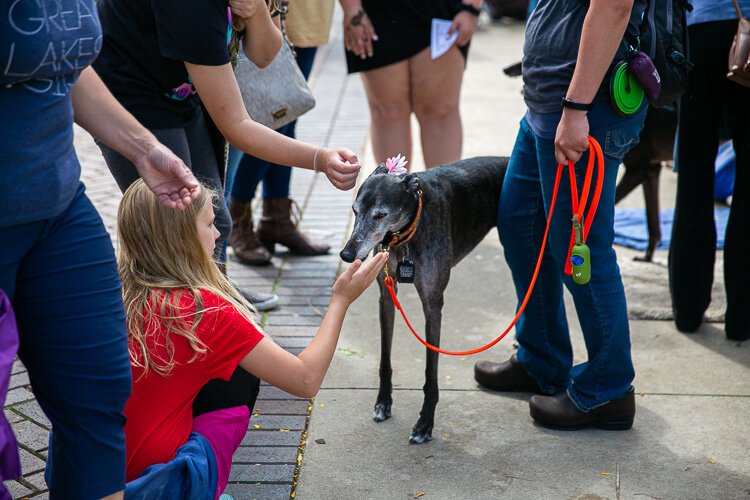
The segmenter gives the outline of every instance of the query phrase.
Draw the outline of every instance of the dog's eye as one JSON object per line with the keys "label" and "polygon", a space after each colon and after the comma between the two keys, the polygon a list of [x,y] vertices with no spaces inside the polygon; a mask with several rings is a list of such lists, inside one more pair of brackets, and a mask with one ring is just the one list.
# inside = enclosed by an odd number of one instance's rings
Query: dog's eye
{"label": "dog's eye", "polygon": [[373,215],[372,219],[376,220],[385,218],[387,214],[386,212],[378,212],[374,214]]}

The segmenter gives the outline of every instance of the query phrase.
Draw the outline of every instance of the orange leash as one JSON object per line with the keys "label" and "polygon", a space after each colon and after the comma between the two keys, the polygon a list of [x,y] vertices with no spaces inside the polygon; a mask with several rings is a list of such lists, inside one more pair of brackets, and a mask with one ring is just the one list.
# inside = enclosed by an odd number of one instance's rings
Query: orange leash
{"label": "orange leash", "polygon": [[[408,319],[396,295],[395,288],[395,282],[388,272],[388,267],[386,262],[384,284],[390,295],[395,306],[400,313],[409,329],[416,339],[428,349],[438,353],[454,356],[466,356],[476,354],[492,347],[505,337],[516,324],[526,307],[536,283],[543,258],[551,222],[553,216],[563,169],[563,164],[558,164],[557,172],[544,235],[534,272],[526,294],[514,318],[504,331],[496,338],[484,346],[465,351],[450,351],[434,346],[422,338],[414,329]],[[589,148],[590,152],[586,175],[580,201],[579,202],[573,161],[568,162],[568,168],[571,185],[573,212],[581,221],[586,206],[592,180],[594,163],[598,164],[597,184],[591,202],[588,215],[584,221],[584,237],[587,236],[599,202],[603,185],[604,169],[603,153],[599,144],[593,137],[589,137]],[[565,269],[566,274],[570,274],[570,258],[567,258]],[[568,257],[576,238],[572,236]]]}

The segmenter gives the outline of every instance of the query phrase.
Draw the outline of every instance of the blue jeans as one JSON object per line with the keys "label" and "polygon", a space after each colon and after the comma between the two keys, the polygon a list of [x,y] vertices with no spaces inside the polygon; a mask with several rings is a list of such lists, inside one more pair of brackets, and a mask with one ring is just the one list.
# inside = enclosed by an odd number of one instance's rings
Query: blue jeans
{"label": "blue jeans", "polygon": [[[231,194],[232,198],[242,202],[247,202],[253,199],[254,195],[261,180],[263,181],[263,198],[271,199],[288,198],[291,173],[291,167],[271,163],[243,153],[235,148],[230,147],[227,169],[226,182],[226,192]],[[297,64],[305,78],[309,77],[317,48],[313,47],[310,48],[295,48]],[[281,134],[291,138],[296,138],[296,120],[276,130]]]}
{"label": "blue jeans", "polygon": [[[618,168],[625,153],[637,143],[642,123],[623,128],[607,128],[590,131],[591,135],[600,143],[605,154],[605,175],[600,203],[587,240],[591,252],[592,276],[589,284],[579,285],[563,273],[571,234],[571,197],[567,172],[562,177],[548,242],[536,285],[524,313],[516,325],[516,334],[519,345],[517,357],[522,367],[537,381],[544,392],[552,394],[566,389],[572,401],[584,412],[620,397],[630,390],[634,374],[630,351],[629,328],[624,290],[613,246],[614,193]],[[541,245],[554,184],[557,166],[554,156],[554,141],[536,136],[524,118],[513,150],[499,202],[497,225],[507,262],[511,270],[519,303],[525,295],[531,280]],[[573,366],[573,356],[563,298],[563,283],[572,294],[588,353],[588,362]],[[580,192],[588,158],[587,152],[575,167]]]}
{"label": "blue jeans", "polygon": [[100,218],[80,184],[72,203],[59,215],[49,219],[11,226],[0,226],[0,287],[10,296],[17,320],[20,340],[19,356],[26,366],[36,399],[52,425],[46,477],[50,490],[50,498],[99,498],[125,488],[125,446],[123,409],[130,393],[131,377],[124,309],[116,261],[111,241]]}

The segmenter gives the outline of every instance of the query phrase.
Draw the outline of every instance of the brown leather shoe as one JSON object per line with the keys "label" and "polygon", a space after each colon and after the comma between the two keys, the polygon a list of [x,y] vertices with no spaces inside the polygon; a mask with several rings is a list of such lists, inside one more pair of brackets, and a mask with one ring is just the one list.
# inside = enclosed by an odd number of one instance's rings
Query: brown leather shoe
{"label": "brown leather shoe", "polygon": [[575,430],[587,427],[595,427],[606,430],[627,430],[632,427],[636,410],[634,394],[634,389],[632,388],[627,394],[617,399],[596,408],[588,412],[581,412],[565,392],[552,396],[535,395],[531,397],[529,404],[531,417],[541,426],[559,430]]}
{"label": "brown leather shoe", "polygon": [[259,224],[258,235],[263,245],[272,253],[276,243],[286,246],[292,254],[311,256],[327,254],[331,245],[313,243],[307,236],[297,229],[293,216],[292,209],[297,204],[288,198],[280,199],[263,199],[263,215]]}
{"label": "brown leather shoe", "polygon": [[475,364],[475,380],[482,386],[486,388],[498,391],[511,392],[527,392],[542,393],[538,384],[521,366],[517,359],[516,354],[513,354],[509,360],[501,363],[497,363],[486,361],[480,361]]}
{"label": "brown leather shoe", "polygon": [[257,266],[262,266],[270,264],[271,260],[271,255],[268,250],[264,247],[254,231],[253,226],[253,220],[251,202],[243,202],[230,198],[230,214],[233,222],[233,226],[228,241],[233,248],[235,257],[241,262],[245,264]]}

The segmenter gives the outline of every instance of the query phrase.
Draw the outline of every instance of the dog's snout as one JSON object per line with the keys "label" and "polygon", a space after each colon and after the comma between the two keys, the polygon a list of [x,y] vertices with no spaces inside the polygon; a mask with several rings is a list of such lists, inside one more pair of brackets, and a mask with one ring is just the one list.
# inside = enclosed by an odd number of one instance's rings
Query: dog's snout
{"label": "dog's snout", "polygon": [[340,253],[340,258],[344,261],[348,263],[353,263],[356,258],[356,253],[350,249],[348,248],[344,248]]}

